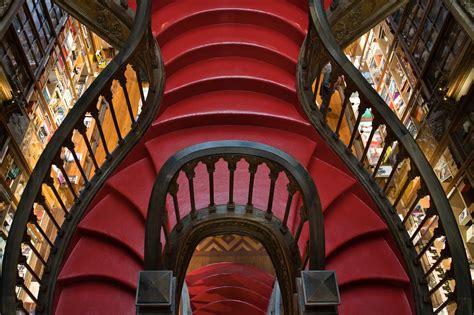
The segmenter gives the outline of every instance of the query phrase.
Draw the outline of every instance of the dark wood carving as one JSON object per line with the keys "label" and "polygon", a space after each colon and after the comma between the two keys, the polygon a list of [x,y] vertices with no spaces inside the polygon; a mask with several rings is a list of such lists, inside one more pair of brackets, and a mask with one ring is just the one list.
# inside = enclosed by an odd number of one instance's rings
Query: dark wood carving
{"label": "dark wood carving", "polygon": [[118,5],[111,1],[89,0],[85,1],[63,0],[56,0],[55,3],[72,15],[98,35],[117,48],[123,47],[130,33],[131,23],[133,20],[133,12],[130,10],[125,10]]}
{"label": "dark wood carving", "polygon": [[348,45],[361,36],[389,15],[394,12],[407,2],[407,0],[365,0],[361,1],[355,0],[340,0],[335,8],[328,11],[328,19],[337,42],[343,47]]}
{"label": "dark wood carving", "polygon": [[[271,258],[277,274],[283,297],[283,303],[287,314],[296,313],[297,305],[293,298],[296,293],[296,279],[304,266],[301,261],[298,244],[304,224],[309,224],[309,243],[305,255],[308,259],[308,268],[312,270],[324,270],[325,251],[323,218],[319,197],[312,178],[302,166],[289,155],[275,148],[259,143],[244,141],[214,141],[195,145],[184,149],[173,156],[163,165],[156,179],[150,200],[146,225],[145,246],[145,270],[173,270],[177,281],[177,296],[181,290],[188,265],[196,247],[202,239],[211,236],[227,234],[236,234],[252,237],[263,245]],[[198,179],[208,181],[199,185],[209,185],[209,206],[204,209],[196,209],[194,192],[195,168],[203,163],[206,168],[209,179],[205,176]],[[255,174],[260,170],[265,172],[268,183],[262,184],[269,189],[267,208],[262,210],[256,208],[253,201],[254,184]],[[246,204],[236,204],[233,197],[235,176],[242,173],[236,171],[239,161],[243,162],[241,171],[248,170],[248,196]],[[277,178],[284,178],[286,185],[287,200],[284,213],[277,219],[273,210],[274,195]],[[227,203],[218,205],[214,203],[214,176],[224,176],[229,179]],[[183,185],[189,187],[189,209],[183,209],[177,196],[179,187]],[[298,211],[301,219],[294,231],[288,228],[287,221],[291,210]],[[227,164],[227,173],[215,173],[215,164],[220,161]],[[298,193],[303,207],[299,211],[291,206],[294,197]],[[168,232],[168,216],[175,216],[175,226],[171,226],[172,231]],[[176,183],[179,174],[185,175],[181,184]],[[173,203],[167,207],[166,202],[169,195]],[[181,217],[181,211],[189,211],[188,215]],[[161,238],[164,234],[164,245]]]}
{"label": "dark wood carving", "polygon": [[[257,209],[252,213],[248,213],[244,205],[236,205],[234,210],[229,211],[228,206],[218,206],[215,212],[210,212],[208,208],[200,210],[194,220],[190,215],[182,219],[184,228],[180,231],[176,229],[171,233],[165,249],[165,268],[172,270],[177,277],[177,295],[181,292],[182,287],[187,268],[197,245],[206,237],[219,235],[236,234],[251,237],[260,242],[265,248],[273,263],[281,290],[287,314],[292,314],[296,307],[293,300],[293,295],[297,293],[295,281],[302,267],[301,259],[293,238],[290,233],[282,233],[280,229],[281,223],[275,218],[268,220],[265,216],[265,212]],[[181,298],[177,296],[176,302]]]}

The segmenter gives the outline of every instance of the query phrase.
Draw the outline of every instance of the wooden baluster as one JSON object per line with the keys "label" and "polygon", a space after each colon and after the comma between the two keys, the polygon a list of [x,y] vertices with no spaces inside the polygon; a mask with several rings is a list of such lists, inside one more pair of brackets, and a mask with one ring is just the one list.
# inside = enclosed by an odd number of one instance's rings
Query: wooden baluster
{"label": "wooden baluster", "polygon": [[321,79],[321,75],[322,67],[321,62],[317,62],[316,64],[316,68],[314,69],[315,75],[315,77],[314,78],[310,78],[314,81],[312,82],[310,82],[310,84],[314,82],[314,86],[312,101],[311,106],[313,108],[315,108],[315,106],[319,89],[319,87]]}
{"label": "wooden baluster", "polygon": [[360,159],[360,163],[364,164],[364,161],[368,153],[368,149],[369,150],[372,143],[373,138],[378,129],[380,125],[380,122],[378,118],[377,117],[376,115],[372,123],[372,128],[370,133],[362,155]]}
{"label": "wooden baluster", "polygon": [[235,207],[234,198],[234,177],[237,166],[237,163],[240,159],[240,157],[232,155],[224,157],[224,159],[228,164],[229,176],[229,199],[227,205],[228,210],[230,211],[234,211]]}
{"label": "wooden baluster", "polygon": [[38,218],[36,216],[32,211],[30,214],[29,221],[29,223],[33,224],[41,235],[51,248],[53,247],[53,243],[49,238],[46,232],[43,230],[38,222]]}
{"label": "wooden baluster", "polygon": [[[424,231],[420,231],[420,238],[416,242],[412,241],[415,246],[419,246],[417,245],[424,240],[426,235],[429,234],[430,230],[431,227],[437,224],[438,224],[439,217],[436,215],[435,214],[435,218],[429,222],[429,224],[425,227]],[[400,228],[404,229],[404,226],[400,226]]]}
{"label": "wooden baluster", "polygon": [[[327,92],[326,90],[327,93],[324,98],[322,96],[322,102],[321,106],[323,118],[327,123],[327,116],[331,107],[331,100],[334,93],[335,92],[334,87],[335,82],[334,78],[338,78],[338,77],[343,74],[339,72],[339,68],[337,64],[331,60],[332,70],[329,74],[329,86]],[[321,90],[323,88],[324,80],[321,86]],[[325,65],[322,69],[323,72],[324,70]],[[323,107],[323,104],[327,105]]]}
{"label": "wooden baluster", "polygon": [[412,180],[408,177],[407,179],[400,190],[400,191],[398,194],[397,199],[396,197],[394,204],[393,202],[393,207],[396,208],[402,199],[406,191]]}
{"label": "wooden baluster", "polygon": [[424,184],[422,184],[422,187],[417,191],[417,195],[409,210],[405,216],[402,222],[404,223],[402,224],[406,224],[406,223],[416,207],[418,203],[423,197],[427,195],[427,190]]}
{"label": "wooden baluster", "polygon": [[350,97],[354,91],[347,88],[346,89],[344,92],[344,97],[345,99],[343,105],[341,109],[340,115],[338,119],[337,125],[335,130],[335,134],[339,135],[340,129],[342,125],[343,120],[345,116],[345,113],[349,104],[350,104]]}
{"label": "wooden baluster", "polygon": [[140,67],[138,63],[132,63],[132,67],[136,74],[137,82],[142,103],[144,105],[146,104],[146,100],[144,94],[142,81],[140,76],[141,72]]}
{"label": "wooden baluster", "polygon": [[66,171],[64,168],[63,162],[64,161],[59,158],[57,160],[53,162],[59,169],[64,178],[69,190],[73,196],[75,202],[77,202],[79,198],[74,188]]}
{"label": "wooden baluster", "polygon": [[435,262],[426,272],[424,275],[425,279],[426,278],[440,265],[442,261],[448,258],[449,258],[449,251],[447,247],[446,247],[442,249],[440,253],[440,256]]}
{"label": "wooden baluster", "polygon": [[70,152],[81,175],[84,180],[85,186],[88,187],[90,186],[90,183],[87,177],[79,159],[75,150],[75,145],[70,138],[65,144],[65,146],[69,152]]}
{"label": "wooden baluster", "polygon": [[306,207],[304,206],[300,208],[300,220],[294,237],[295,241],[296,245],[297,244],[301,235],[302,229],[304,225],[307,220]]}
{"label": "wooden baluster", "polygon": [[[95,168],[95,173],[99,175],[102,171],[99,166],[94,154],[91,144],[87,136],[87,129],[84,125],[84,127],[81,126],[81,127],[77,129],[82,136],[88,150],[89,156],[93,163]],[[104,145],[104,150],[107,156],[107,158],[110,158],[110,154]],[[95,124],[99,127],[100,125],[100,123]],[[103,143],[105,143],[105,139],[104,137]],[[99,134],[101,129],[99,128]]]}
{"label": "wooden baluster", "polygon": [[433,287],[429,291],[427,294],[428,299],[431,296],[447,282],[454,279],[454,273],[452,269],[448,270],[446,270],[444,275],[442,279]]}
{"label": "wooden baluster", "polygon": [[206,166],[208,174],[209,182],[209,194],[210,198],[209,205],[209,212],[212,213],[216,211],[215,198],[214,183],[214,179],[215,167],[217,162],[219,158],[215,157],[208,157],[204,159],[204,163]]}
{"label": "wooden baluster", "polygon": [[122,135],[116,114],[113,102],[113,96],[111,91],[109,90],[112,88],[108,87],[110,88],[106,88],[103,96],[107,104],[110,111],[114,127],[116,131],[118,138],[118,143],[121,144],[123,143],[123,139]]}
{"label": "wooden baluster", "polygon": [[374,179],[376,177],[377,173],[385,158],[385,156],[389,147],[392,145],[392,142],[389,136],[387,136],[385,140],[385,143],[382,151],[375,168],[374,169],[371,175],[371,177]]}
{"label": "wooden baluster", "polygon": [[366,105],[359,105],[358,110],[358,117],[357,117],[355,125],[354,125],[350,140],[348,146],[346,147],[350,150],[354,142],[356,136],[359,131],[358,129],[363,115],[367,109]]}
{"label": "wooden baluster", "polygon": [[179,185],[177,182],[177,176],[175,176],[172,180],[169,187],[168,192],[172,197],[173,201],[174,210],[176,219],[176,227],[177,231],[181,231],[182,229],[182,224],[180,215],[179,204],[177,194],[179,190]]}
{"label": "wooden baluster", "polygon": [[42,206],[45,212],[46,212],[54,226],[55,226],[57,230],[60,230],[60,226],[55,218],[52,213],[52,212],[46,203],[46,202],[45,198],[43,194],[39,194],[36,199],[36,203],[37,203]]}
{"label": "wooden baluster", "polygon": [[122,88],[127,107],[131,122],[131,123],[132,128],[136,121],[135,120],[131,103],[127,87],[127,80],[125,76],[126,66],[118,79],[119,82]]}
{"label": "wooden baluster", "polygon": [[36,248],[32,243],[31,240],[31,236],[27,234],[26,233],[23,237],[23,243],[25,243],[32,251],[38,259],[43,265],[44,266],[46,266],[46,262],[45,260]]}
{"label": "wooden baluster", "polygon": [[437,238],[438,238],[443,235],[443,231],[441,226],[435,227],[433,235],[427,243],[421,250],[417,256],[416,261],[420,261],[422,257],[431,246]]}
{"label": "wooden baluster", "polygon": [[27,258],[26,256],[22,254],[19,258],[19,264],[24,266],[36,281],[36,282],[40,283],[41,286],[42,282],[42,281],[40,277],[34,270],[27,262]]}
{"label": "wooden baluster", "polygon": [[[97,128],[104,150],[107,159],[110,159],[111,156],[110,153],[105,136],[100,119],[99,115],[99,111],[96,106],[92,106],[91,110],[90,112],[96,123]],[[83,137],[87,147],[89,150],[90,144],[90,143],[87,137],[87,130],[86,126],[82,127],[81,125],[78,129],[78,130],[81,134]],[[92,157],[92,147],[89,151],[89,152]],[[95,169],[99,169],[98,165]],[[94,163],[95,166],[98,163]]]}
{"label": "wooden baluster", "polygon": [[274,198],[274,194],[276,182],[277,179],[281,170],[278,166],[272,163],[268,162],[266,162],[267,165],[270,170],[269,176],[270,180],[270,187],[268,200],[266,214],[265,216],[269,221],[273,216],[272,210]]}
{"label": "wooden baluster", "polygon": [[46,178],[44,183],[50,188],[62,209],[64,213],[65,217],[66,216],[69,214],[69,210],[64,203],[59,194],[54,184],[54,181],[52,177],[51,176]]}
{"label": "wooden baluster", "polygon": [[298,190],[299,188],[297,184],[293,178],[288,174],[287,173],[288,180],[289,178],[289,182],[287,185],[288,196],[285,211],[284,216],[281,227],[281,232],[286,233],[288,229],[287,224],[288,219],[290,210],[294,195]]}
{"label": "wooden baluster", "polygon": [[[310,33],[308,37],[311,43],[310,47],[309,60],[309,74],[308,72],[310,87],[313,92],[311,107],[315,107],[317,97],[321,83],[321,78],[322,70],[324,66],[329,61],[329,57],[322,48],[321,43],[317,35],[315,30],[312,34]],[[314,83],[314,90],[311,88]]]}
{"label": "wooden baluster", "polygon": [[21,287],[30,298],[36,305],[39,305],[38,299],[35,296],[29,289],[26,285],[23,278],[18,276],[16,285],[17,287]]}
{"label": "wooden baluster", "polygon": [[434,314],[438,314],[443,310],[449,305],[455,302],[456,300],[456,294],[455,292],[451,292],[447,294],[447,298],[435,311],[434,309]]}
{"label": "wooden baluster", "polygon": [[408,173],[408,174],[407,178],[399,192],[396,198],[394,204],[393,202],[393,207],[397,207],[410,183],[415,179],[417,175],[417,171],[415,169],[411,169]]}
{"label": "wooden baluster", "polygon": [[195,169],[197,162],[189,162],[191,163],[187,163],[183,168],[183,172],[184,171],[188,180],[191,208],[191,218],[194,219],[198,216],[197,215],[195,204],[195,200],[194,183],[193,181],[195,176]]}
{"label": "wooden baluster", "polygon": [[435,215],[435,210],[432,208],[426,209],[425,216],[419,224],[417,228],[414,232],[410,239],[413,243],[415,241],[413,240],[417,237],[416,236],[421,230],[425,224],[429,219]]}
{"label": "wooden baluster", "polygon": [[255,157],[251,157],[246,159],[249,166],[248,169],[250,175],[249,182],[249,186],[248,197],[246,207],[246,211],[250,213],[253,211],[253,196],[255,177],[258,167],[261,162],[256,158]]}
{"label": "wooden baluster", "polygon": [[399,152],[396,158],[396,161],[388,178],[383,189],[383,192],[386,193],[394,176],[397,169],[401,162],[405,160],[405,157],[403,147],[401,147]]}

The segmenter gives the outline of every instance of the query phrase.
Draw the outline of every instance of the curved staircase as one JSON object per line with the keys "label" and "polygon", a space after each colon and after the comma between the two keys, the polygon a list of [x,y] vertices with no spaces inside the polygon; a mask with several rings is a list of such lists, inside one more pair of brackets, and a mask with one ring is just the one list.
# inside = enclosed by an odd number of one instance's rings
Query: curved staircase
{"label": "curved staircase", "polygon": [[[163,53],[167,78],[164,102],[151,128],[97,195],[77,229],[59,275],[55,297],[55,314],[135,314],[135,294],[138,272],[143,269],[144,232],[147,208],[153,183],[163,163],[176,152],[193,144],[217,140],[247,140],[271,145],[288,153],[308,169],[318,189],[325,216],[327,269],[336,270],[342,301],[338,311],[342,314],[414,314],[409,280],[389,232],[372,201],[341,161],[315,132],[298,103],[295,80],[296,64],[308,21],[305,1],[263,0],[196,0],[168,1],[154,2],[153,28]],[[197,314],[228,314],[228,308],[251,314],[265,314],[264,303],[257,301],[241,302],[227,294],[246,295],[249,289],[268,301],[272,287],[267,276],[253,286],[245,283],[236,288],[235,278],[243,275],[239,267],[222,273],[218,267],[191,272],[188,278],[193,307]],[[304,251],[308,231],[300,238],[300,248]],[[295,216],[289,226],[295,228],[299,219]],[[214,295],[227,297],[223,300],[211,301]]]}
{"label": "curved staircase", "polygon": [[216,263],[201,267],[187,274],[186,279],[191,302],[191,308],[195,314],[240,314],[245,311],[246,314],[266,314],[269,300],[273,290],[274,278],[273,276],[257,268],[247,265],[232,263]]}

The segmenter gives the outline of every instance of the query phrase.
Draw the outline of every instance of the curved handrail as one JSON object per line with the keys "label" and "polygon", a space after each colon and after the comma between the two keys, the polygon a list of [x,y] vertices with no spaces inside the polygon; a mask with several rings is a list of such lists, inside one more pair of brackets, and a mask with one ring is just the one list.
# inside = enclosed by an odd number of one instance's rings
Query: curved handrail
{"label": "curved handrail", "polygon": [[[449,285],[450,280],[455,280],[455,291],[442,301],[432,305],[436,314],[452,303],[456,301],[458,314],[471,314],[473,306],[471,279],[464,245],[449,203],[443,189],[426,158],[408,131],[386,104],[348,59],[337,43],[330,28],[321,0],[312,0],[310,4],[310,20],[308,34],[301,52],[299,70],[300,98],[312,123],[324,135],[333,135],[325,139],[335,142],[335,150],[361,180],[365,187],[371,192],[374,199],[385,213],[384,217],[394,234],[402,233],[395,237],[401,250],[404,254],[407,266],[411,271],[412,284],[426,287],[426,280],[442,262],[451,259],[451,269],[446,272],[439,281],[432,285],[430,290],[420,289],[426,293],[416,297],[418,305],[422,305],[434,298],[434,293],[442,287]],[[325,94],[322,104],[326,102],[327,106],[323,106],[319,112],[316,108],[318,92],[322,87],[321,80],[323,67],[328,61],[333,65],[331,79],[337,77],[339,81],[347,81],[341,97],[343,101],[336,127],[331,129],[327,123],[328,110],[331,106],[331,96],[333,91]],[[354,91],[358,91],[361,102],[348,144],[338,140],[342,124],[350,111],[349,98]],[[374,134],[384,124],[387,136],[384,148],[375,168],[370,174],[366,164],[366,159]],[[397,145],[400,147],[397,158],[389,177],[384,183],[382,191],[374,180],[389,147]],[[408,159],[411,168],[401,189],[396,192],[392,203],[384,195],[389,191],[398,166],[402,165]],[[362,135],[358,131],[362,116],[368,108],[374,117],[373,126],[366,145],[356,146],[357,139]],[[445,247],[433,263],[428,262],[428,267],[421,271],[420,265],[428,260],[428,252],[435,241],[445,239]],[[429,196],[430,207],[424,214],[424,218],[419,222],[414,221],[414,210],[418,202],[425,196]],[[406,192],[409,187],[414,187],[416,183],[420,187],[415,197],[407,198]],[[428,241],[424,239],[430,227],[438,219],[438,224]],[[403,198],[414,200],[408,208],[399,210]],[[413,231],[410,236],[407,230],[406,224],[413,224]],[[418,310],[422,312],[434,312],[422,306]],[[329,89],[334,88],[333,79]],[[315,82],[314,92],[311,87]],[[404,216],[401,223],[399,216]]]}
{"label": "curved handrail", "polygon": [[[319,196],[313,181],[303,166],[287,153],[270,146],[253,142],[233,141],[216,141],[197,144],[184,149],[173,156],[163,165],[154,184],[148,209],[145,237],[145,270],[161,270],[164,266],[162,255],[161,231],[166,213],[166,202],[172,183],[176,182],[178,173],[187,166],[191,166],[186,170],[191,186],[197,161],[204,163],[204,158],[210,158],[207,162],[211,165],[208,169],[209,174],[213,174],[216,162],[221,158],[228,159],[229,169],[232,173],[229,191],[229,203],[233,205],[233,173],[239,160],[243,158],[247,158],[252,161],[249,166],[249,170],[252,169],[252,162],[256,165],[263,163],[273,163],[269,166],[273,189],[279,172],[285,172],[290,180],[294,180],[300,191],[306,209],[306,213],[309,224],[309,246],[312,250],[308,252],[310,269],[324,269],[325,261],[325,249],[323,215]],[[283,231],[287,229],[286,224],[293,195],[296,191],[292,191],[282,224]],[[249,185],[250,189],[248,206],[253,207],[251,196],[253,191],[253,175]],[[175,209],[177,225],[180,221],[179,210]],[[277,169],[272,164],[277,164],[279,171],[272,178],[272,171]],[[267,211],[270,219],[272,215],[271,207]],[[272,199],[272,189],[270,189],[269,201]],[[195,196],[191,195],[191,208]],[[195,209],[191,209],[191,217],[193,217]],[[214,190],[212,184],[210,190],[213,194]],[[211,206],[215,206],[211,197]],[[253,172],[255,176],[256,167]],[[173,197],[177,196],[175,191]]]}
{"label": "curved handrail", "polygon": [[[154,184],[148,208],[145,236],[145,271],[172,269],[177,280],[177,292],[180,291],[188,264],[196,246],[205,237],[229,233],[235,233],[252,237],[264,246],[272,260],[279,263],[274,265],[284,296],[284,309],[288,312],[297,308],[294,299],[297,289],[298,271],[309,263],[309,268],[313,270],[323,270],[325,265],[325,246],[323,216],[319,196],[311,177],[301,164],[285,152],[261,143],[242,141],[227,140],[202,143],[185,148],[174,155],[162,166]],[[236,195],[235,189],[238,184],[237,189],[242,192],[246,190],[247,197],[246,205],[235,201],[243,198],[242,194]],[[309,230],[309,240],[302,239],[303,231],[307,226]],[[264,201],[253,197],[268,193],[268,198]],[[203,206],[203,193],[209,195]],[[276,196],[286,197],[286,202]],[[228,181],[228,185],[223,185],[222,180]],[[208,190],[200,190],[208,184]],[[296,220],[288,224],[292,216]],[[203,174],[195,180],[196,174]],[[300,217],[299,222],[296,217],[299,212]],[[164,235],[165,244],[161,243]],[[301,254],[305,255],[302,263]],[[301,210],[297,210],[301,202]],[[182,186],[186,187],[183,193]],[[173,222],[174,226],[168,226]]]}
{"label": "curved handrail", "polygon": [[[15,292],[18,287],[35,304],[37,312],[48,311],[61,261],[70,239],[82,215],[90,202],[107,178],[139,140],[150,125],[157,111],[163,91],[164,81],[164,70],[158,46],[151,32],[150,17],[151,0],[139,0],[133,24],[127,44],[97,77],[71,110],[49,142],[39,159],[22,196],[10,230],[6,246],[1,283],[1,309],[4,314],[13,314],[17,308],[26,311],[24,305]],[[66,151],[72,154],[79,180],[79,187],[75,186],[68,174],[63,157]],[[88,159],[80,159],[76,151],[74,136],[82,136],[82,143],[87,149]],[[27,283],[26,275],[41,284],[40,298],[36,297]],[[120,99],[124,108],[118,108],[113,96],[121,87],[123,95]],[[106,139],[104,135],[105,126],[116,132],[115,140]],[[42,217],[40,222],[34,211],[35,204],[42,207]],[[59,171],[59,183],[50,175],[54,165]],[[28,246],[33,255],[29,258],[22,253],[22,245]],[[119,121],[120,113],[130,117],[130,127],[123,123],[123,119]],[[90,128],[84,121],[90,115],[95,121],[94,128]],[[29,231],[32,226],[38,234],[39,241],[34,241]],[[27,272],[23,278],[17,273],[18,266],[24,266]],[[64,212],[64,219],[54,214],[54,207]],[[49,204],[44,195],[49,194],[54,200],[54,204]],[[96,153],[100,150],[104,156],[101,161]],[[139,96],[133,97],[128,91],[133,91]],[[61,183],[67,188],[61,188]]]}

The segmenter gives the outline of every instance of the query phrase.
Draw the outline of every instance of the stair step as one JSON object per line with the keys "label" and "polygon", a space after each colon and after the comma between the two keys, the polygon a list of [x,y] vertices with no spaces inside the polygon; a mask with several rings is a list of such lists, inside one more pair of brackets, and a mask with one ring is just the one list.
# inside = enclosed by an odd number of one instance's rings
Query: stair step
{"label": "stair step", "polygon": [[[290,38],[283,35],[268,28],[242,24],[218,24],[199,28],[191,30],[175,38],[162,47],[163,59],[167,68],[167,70],[170,65],[173,72],[178,68],[172,64],[178,62],[183,67],[192,63],[215,57],[222,57],[222,52],[217,52],[216,56],[211,52],[205,56],[199,53],[200,49],[207,47],[231,45],[231,47],[240,47],[245,50],[244,56],[236,50],[234,50],[236,55],[261,60],[261,56],[257,54],[250,54],[262,50],[266,50],[282,57],[267,60],[277,66],[288,71],[287,64],[284,60],[289,59],[296,65],[299,49],[299,45]],[[248,49],[252,47],[257,47],[261,49]]]}
{"label": "stair step", "polygon": [[212,42],[205,45],[201,45],[193,47],[189,47],[187,50],[176,56],[172,56],[165,64],[166,74],[171,77],[175,73],[181,69],[194,63],[202,61],[210,58],[227,57],[231,56],[236,57],[250,58],[267,61],[268,63],[277,67],[291,74],[296,75],[296,64],[297,60],[295,56],[289,55],[272,48],[259,44],[243,42]]}
{"label": "stair step", "polygon": [[266,272],[258,268],[251,265],[242,264],[227,262],[221,262],[207,265],[197,269],[190,272],[186,275],[186,281],[189,286],[191,286],[195,283],[201,279],[216,273],[223,273],[242,274],[243,276],[250,275],[255,279],[269,286],[273,286],[274,281],[274,277]]}
{"label": "stair step", "polygon": [[340,288],[347,284],[370,282],[379,282],[384,283],[388,286],[394,285],[399,286],[405,285],[409,283],[409,279],[405,272],[403,267],[385,239],[380,236],[353,243],[349,246],[345,247],[329,258],[326,263],[326,269],[336,271]]}
{"label": "stair step", "polygon": [[112,281],[118,283],[122,286],[134,289],[136,288],[138,272],[143,269],[142,263],[135,258],[124,246],[120,246],[119,244],[88,236],[82,236],[66,259],[58,277],[58,281],[62,283],[80,282],[83,281],[87,282],[91,279],[101,279],[105,281]]}
{"label": "stair step", "polygon": [[213,23],[238,23],[260,25],[279,25],[279,31],[283,32],[291,38],[295,38],[302,42],[306,29],[307,21],[307,14],[303,11],[291,5],[287,1],[264,0],[255,1],[249,0],[235,0],[231,1],[213,0],[201,0],[197,3],[192,1],[176,1],[154,13],[152,17],[152,27],[155,33],[158,37],[160,43],[165,44],[175,36],[184,33],[189,30]]}
{"label": "stair step", "polygon": [[113,176],[107,181],[108,185],[134,205],[138,211],[142,214],[143,218],[147,217],[148,204],[151,194],[152,187],[156,179],[155,170],[152,163],[149,158],[145,158],[129,166]]}
{"label": "stair step", "polygon": [[184,129],[174,132],[164,134],[149,141],[145,144],[152,159],[155,169],[160,169],[164,162],[175,153],[191,145],[209,141],[228,140],[236,140],[253,141],[271,145],[291,155],[303,165],[307,165],[316,144],[306,137],[282,130],[245,125],[219,125]]}
{"label": "stair step", "polygon": [[343,246],[350,246],[351,242],[358,241],[360,238],[388,232],[388,229],[384,223],[374,212],[374,211],[361,201],[358,197],[351,193],[341,197],[331,205],[331,209],[325,211],[326,253],[327,258]]}
{"label": "stair step", "polygon": [[223,90],[210,92],[193,96],[174,104],[167,103],[167,107],[164,111],[153,124],[153,128],[159,128],[168,132],[181,129],[190,128],[215,122],[220,124],[240,122],[240,124],[256,125],[265,127],[274,128],[282,125],[287,126],[288,130],[300,134],[310,134],[312,130],[312,126],[301,116],[293,105],[274,96],[250,91],[238,90]]}
{"label": "stair step", "polygon": [[87,282],[77,283],[73,285],[69,285],[59,290],[60,294],[55,308],[54,314],[80,315],[89,314],[136,314],[135,303],[135,291],[116,283],[99,280],[89,279]]}
{"label": "stair step", "polygon": [[349,176],[335,167],[317,158],[313,158],[308,168],[318,190],[319,195],[324,212],[331,204],[331,203],[350,188],[356,183],[355,179]]}
{"label": "stair step", "polygon": [[[253,126],[275,129],[280,125],[282,130],[299,135],[306,133],[310,134],[314,131],[310,125],[305,121],[301,120],[301,116],[296,116],[290,108],[285,111],[289,113],[285,118],[283,110],[278,113],[269,114],[263,113],[258,109],[246,111],[245,108],[231,112],[224,109],[216,109],[215,111],[205,104],[200,110],[195,113],[189,112],[182,112],[174,116],[166,110],[152,125],[152,133],[158,136],[164,134],[182,130],[183,129],[198,128],[204,126],[236,125]],[[173,105],[169,110],[175,112],[191,108],[181,108],[179,104],[175,109]],[[295,117],[288,117],[291,115]]]}
{"label": "stair step", "polygon": [[245,277],[241,275],[235,275],[231,273],[218,273],[220,274],[215,274],[202,278],[195,282],[192,286],[188,286],[188,290],[192,301],[195,296],[212,288],[226,286],[239,287],[254,291],[263,296],[269,298],[271,294],[273,289],[272,287],[250,277]]}
{"label": "stair step", "polygon": [[[295,88],[295,83],[293,75],[276,66],[263,61],[251,58],[230,56],[228,57],[216,57],[197,62],[183,68],[168,77],[166,85],[166,89],[169,93],[174,90],[192,83],[219,78],[236,77],[257,78],[255,79],[263,80],[296,92]],[[267,91],[261,91],[267,95]]]}
{"label": "stair step", "polygon": [[341,303],[339,307],[339,314],[344,315],[363,314],[372,315],[376,315],[380,314],[389,315],[414,314],[411,305],[407,298],[407,293],[403,288],[393,287],[377,284],[359,284],[341,290]]}
{"label": "stair step", "polygon": [[268,306],[269,299],[261,295],[254,291],[244,288],[238,287],[224,286],[210,289],[200,293],[192,298],[192,306],[193,310],[198,310],[204,306],[215,301],[224,300],[228,300],[230,299],[235,300],[244,301],[254,306],[262,311],[266,310]]}
{"label": "stair step", "polygon": [[[123,201],[123,198],[116,195],[109,194],[99,203],[83,218],[78,227],[83,232],[93,234],[99,237],[107,238],[119,242],[130,249],[138,257],[143,261],[144,239],[145,220],[137,210],[132,208]],[[123,227],[126,221],[126,228]],[[107,222],[106,226],[103,222]]]}
{"label": "stair step", "polygon": [[[266,80],[258,77],[244,76],[235,75],[237,76],[217,77],[206,78],[200,81],[195,81],[166,92],[163,102],[163,110],[174,104],[184,100],[189,97],[193,97],[202,94],[225,90],[239,90],[258,93],[278,98],[290,104],[297,104],[297,96],[293,87],[285,86],[276,84],[274,81]],[[223,108],[226,105],[222,104]]]}
{"label": "stair step", "polygon": [[246,302],[235,300],[223,300],[210,303],[202,307],[193,313],[196,315],[215,315],[219,314],[238,315],[244,314],[249,315],[264,315],[267,313],[254,306]]}

